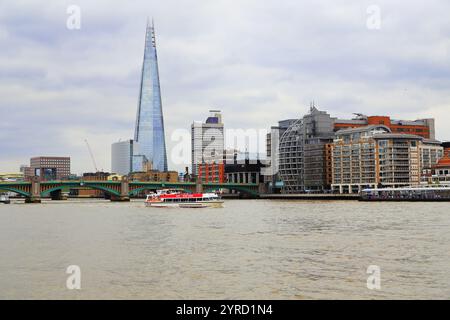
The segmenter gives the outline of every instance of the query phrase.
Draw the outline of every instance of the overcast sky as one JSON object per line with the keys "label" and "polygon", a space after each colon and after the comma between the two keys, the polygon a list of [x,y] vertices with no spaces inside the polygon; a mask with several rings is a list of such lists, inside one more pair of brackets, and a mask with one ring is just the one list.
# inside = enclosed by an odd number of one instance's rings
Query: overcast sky
{"label": "overcast sky", "polygon": [[[223,119],[227,128],[266,129],[281,119],[301,117],[307,111],[310,101],[314,100],[319,109],[326,110],[333,116],[349,118],[356,112],[372,115],[390,115],[394,118],[409,119],[436,117],[437,139],[450,140],[450,4],[449,0],[407,1],[320,1],[241,0],[141,1],[46,1],[0,0],[0,172],[17,172],[20,164],[28,164],[30,156],[47,155],[71,156],[73,173],[94,171],[84,139],[88,139],[93,150],[99,169],[110,170],[110,146],[112,142],[133,137],[147,16],[155,18],[160,75],[169,159],[173,144],[171,137],[175,129],[189,129],[193,120],[204,120],[211,108],[223,110]],[[74,4],[81,9],[81,29],[69,29],[67,8]],[[381,22],[377,24],[374,8],[380,8]],[[170,165],[171,169],[180,169],[184,166]]]}

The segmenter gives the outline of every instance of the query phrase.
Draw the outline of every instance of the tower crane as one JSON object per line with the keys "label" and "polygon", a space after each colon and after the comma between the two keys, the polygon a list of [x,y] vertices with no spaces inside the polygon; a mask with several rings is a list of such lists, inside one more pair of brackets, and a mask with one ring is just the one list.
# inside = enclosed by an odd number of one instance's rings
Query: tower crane
{"label": "tower crane", "polygon": [[96,162],[94,157],[90,146],[87,139],[85,139],[85,142],[87,146],[89,153],[93,163],[94,167],[97,173],[98,172],[99,172],[97,167]]}

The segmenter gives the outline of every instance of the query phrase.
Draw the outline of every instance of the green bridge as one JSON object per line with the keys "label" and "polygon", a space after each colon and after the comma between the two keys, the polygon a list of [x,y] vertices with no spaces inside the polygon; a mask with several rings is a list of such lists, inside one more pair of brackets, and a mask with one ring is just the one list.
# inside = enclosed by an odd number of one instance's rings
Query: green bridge
{"label": "green bridge", "polygon": [[87,181],[79,180],[57,181],[40,181],[36,176],[29,182],[0,182],[0,190],[13,192],[25,197],[27,203],[39,203],[42,198],[49,197],[54,200],[60,200],[64,199],[63,191],[74,189],[86,188],[103,191],[113,201],[129,201],[130,198],[142,192],[149,191],[155,191],[159,189],[170,188],[174,188],[181,189],[188,193],[199,192],[208,192],[223,189],[239,192],[249,197],[259,197],[261,185],[257,184],[219,183],[209,183],[199,184],[191,182],[178,182],[174,183],[168,182],[152,182],[130,181],[126,178],[119,181]]}

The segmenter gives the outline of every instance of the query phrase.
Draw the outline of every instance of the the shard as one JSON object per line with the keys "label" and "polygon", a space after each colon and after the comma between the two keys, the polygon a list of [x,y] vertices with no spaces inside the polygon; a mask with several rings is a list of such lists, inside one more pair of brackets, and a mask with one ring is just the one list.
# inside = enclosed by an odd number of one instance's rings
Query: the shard
{"label": "the shard", "polygon": [[163,117],[158,67],[154,25],[147,23],[145,42],[144,58],[142,68],[139,98],[136,121],[135,132],[135,140],[139,146],[139,154],[144,155],[152,164],[152,169],[163,171],[167,171],[167,160]]}

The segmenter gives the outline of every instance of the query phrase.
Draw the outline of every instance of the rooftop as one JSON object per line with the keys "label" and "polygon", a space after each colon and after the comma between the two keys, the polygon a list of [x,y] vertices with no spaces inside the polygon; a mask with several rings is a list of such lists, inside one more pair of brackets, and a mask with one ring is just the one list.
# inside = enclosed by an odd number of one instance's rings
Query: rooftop
{"label": "rooftop", "polygon": [[336,135],[343,135],[355,133],[364,132],[368,132],[375,129],[383,129],[390,133],[392,131],[387,126],[381,125],[371,125],[367,126],[354,128],[343,129],[336,132]]}

